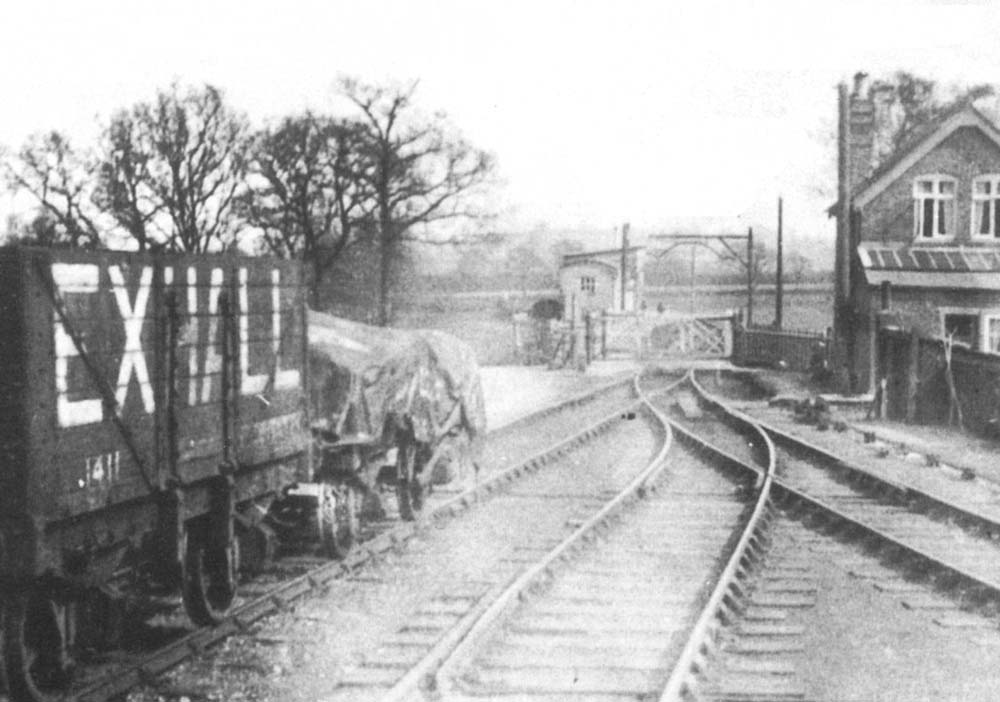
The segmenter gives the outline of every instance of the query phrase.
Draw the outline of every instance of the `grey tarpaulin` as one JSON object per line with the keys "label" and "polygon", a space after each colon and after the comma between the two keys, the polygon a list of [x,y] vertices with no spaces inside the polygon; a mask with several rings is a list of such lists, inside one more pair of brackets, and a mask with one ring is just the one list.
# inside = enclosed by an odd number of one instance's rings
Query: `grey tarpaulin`
{"label": "grey tarpaulin", "polygon": [[311,311],[308,316],[309,333],[312,417],[339,439],[366,437],[378,443],[388,440],[385,434],[393,422],[409,420],[417,440],[433,446],[445,436],[462,434],[475,454],[486,431],[485,409],[477,361],[470,346],[443,332],[427,330],[404,330],[374,327]]}

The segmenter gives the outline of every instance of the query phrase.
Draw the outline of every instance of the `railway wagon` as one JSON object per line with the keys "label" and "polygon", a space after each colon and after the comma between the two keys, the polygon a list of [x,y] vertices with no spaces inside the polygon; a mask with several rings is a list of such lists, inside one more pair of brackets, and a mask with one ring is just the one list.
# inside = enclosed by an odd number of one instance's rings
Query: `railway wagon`
{"label": "railway wagon", "polygon": [[4,673],[15,699],[47,699],[68,688],[76,652],[116,647],[127,623],[141,616],[153,593],[181,592],[187,614],[198,624],[218,622],[235,600],[238,568],[268,551],[264,514],[285,486],[311,478],[306,388],[306,320],[299,265],[290,262],[232,257],[78,251],[0,247],[0,584],[2,588]]}
{"label": "railway wagon", "polygon": [[[473,473],[486,431],[486,416],[478,367],[472,347],[440,331],[376,328],[310,310],[310,399],[323,457],[318,470],[324,482],[317,487],[362,495],[364,504],[371,505],[383,486],[394,486],[400,518],[414,520],[422,508],[427,488]],[[353,539],[349,529],[357,520],[347,512],[362,499],[339,500],[345,514],[322,520],[335,527],[332,554],[337,554],[336,541],[343,543],[340,552],[346,551]]]}

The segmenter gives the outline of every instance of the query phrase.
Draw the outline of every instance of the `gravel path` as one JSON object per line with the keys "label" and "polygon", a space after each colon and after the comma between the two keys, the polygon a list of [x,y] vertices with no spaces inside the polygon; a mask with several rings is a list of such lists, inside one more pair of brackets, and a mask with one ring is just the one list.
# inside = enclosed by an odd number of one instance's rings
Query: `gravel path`
{"label": "gravel path", "polygon": [[608,383],[617,378],[627,378],[631,374],[626,370],[620,370],[610,375],[587,373],[564,369],[558,370],[548,370],[541,366],[488,366],[480,368],[488,426],[492,431],[543,408]]}

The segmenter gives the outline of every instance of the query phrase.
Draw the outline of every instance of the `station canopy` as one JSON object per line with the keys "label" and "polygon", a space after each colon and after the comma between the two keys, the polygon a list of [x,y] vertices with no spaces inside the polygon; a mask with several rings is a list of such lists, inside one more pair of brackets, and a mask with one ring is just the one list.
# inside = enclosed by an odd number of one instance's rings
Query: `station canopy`
{"label": "station canopy", "polygon": [[865,243],[858,247],[858,255],[869,284],[876,285],[885,282],[902,287],[997,289],[1000,285],[1000,252],[989,248],[912,246],[892,246]]}

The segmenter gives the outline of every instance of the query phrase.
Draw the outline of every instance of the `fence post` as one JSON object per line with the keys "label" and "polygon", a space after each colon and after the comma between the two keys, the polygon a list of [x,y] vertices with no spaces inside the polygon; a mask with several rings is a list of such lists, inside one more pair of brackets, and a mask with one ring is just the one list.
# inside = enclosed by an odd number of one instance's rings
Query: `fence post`
{"label": "fence post", "polygon": [[917,400],[919,373],[919,336],[916,327],[912,328],[909,340],[907,372],[906,381],[906,421],[910,423],[914,422],[916,418],[917,408]]}
{"label": "fence post", "polygon": [[742,326],[740,316],[736,315],[732,322],[732,360],[735,365],[743,365],[744,361],[744,348],[745,344],[744,335],[744,330]]}
{"label": "fence post", "polygon": [[724,355],[732,359],[735,351],[734,342],[734,331],[736,323],[736,318],[735,314],[729,318],[728,323],[723,322],[723,337]]}
{"label": "fence post", "polygon": [[601,319],[602,323],[601,338],[601,357],[606,360],[607,354],[607,312],[603,311]]}
{"label": "fence post", "polygon": [[517,317],[515,314],[512,318],[513,334],[514,340],[515,356],[518,362],[522,362],[524,357],[523,354],[521,335]]}

